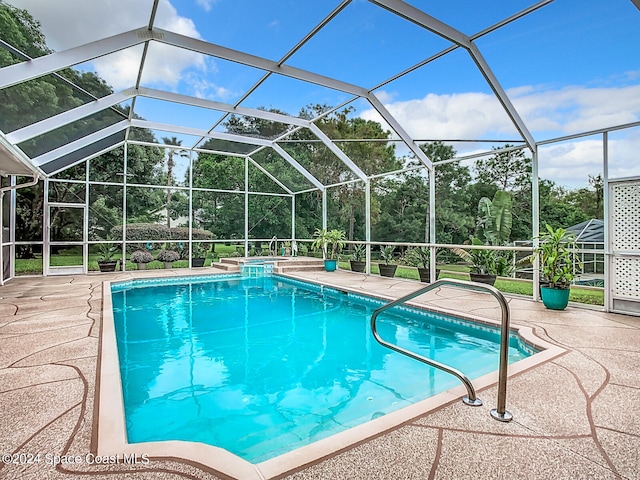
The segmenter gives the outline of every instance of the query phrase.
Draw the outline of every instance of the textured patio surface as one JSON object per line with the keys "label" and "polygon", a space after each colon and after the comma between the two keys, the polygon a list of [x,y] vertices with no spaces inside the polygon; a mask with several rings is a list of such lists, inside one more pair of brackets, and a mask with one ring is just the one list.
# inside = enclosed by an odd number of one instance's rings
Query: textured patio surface
{"label": "textured patio surface", "polygon": [[[448,479],[467,478],[490,479],[640,479],[640,318],[571,307],[563,312],[552,312],[531,301],[509,298],[513,323],[531,326],[539,336],[567,349],[567,353],[510,379],[506,407],[514,416],[512,423],[500,423],[491,418],[488,411],[496,405],[496,387],[491,387],[478,393],[485,403],[482,407],[466,407],[459,401],[283,477],[290,479]],[[174,458],[151,458],[149,463],[104,465],[87,462],[87,454],[94,451],[94,403],[103,281],[143,276],[189,274],[188,269],[65,277],[19,278],[0,288],[0,452],[25,465],[0,464],[0,478],[20,479],[97,478],[223,478],[208,468]],[[347,273],[305,272],[296,276],[392,298],[417,289],[421,283]],[[432,305],[498,319],[496,301],[490,296],[450,289],[440,289],[420,298]],[[56,455],[74,461],[53,466]],[[197,273],[212,273],[211,268]]]}

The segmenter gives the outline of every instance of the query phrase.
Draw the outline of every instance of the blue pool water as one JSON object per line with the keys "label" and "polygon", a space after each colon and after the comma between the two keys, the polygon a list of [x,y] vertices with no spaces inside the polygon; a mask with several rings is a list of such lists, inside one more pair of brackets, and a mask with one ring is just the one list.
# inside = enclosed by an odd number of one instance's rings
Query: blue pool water
{"label": "blue pool water", "polygon": [[[252,462],[259,462],[381,416],[459,384],[458,379],[382,347],[372,337],[369,324],[371,313],[383,302],[274,276],[251,278],[228,276],[209,280],[133,281],[111,286],[129,443],[169,440],[196,441],[218,446]],[[395,307],[379,317],[379,331],[385,339],[459,369],[472,379],[498,369],[498,332],[486,327],[476,328],[461,320],[450,323],[446,317]],[[509,358],[511,363],[529,355],[527,348],[512,338]]]}

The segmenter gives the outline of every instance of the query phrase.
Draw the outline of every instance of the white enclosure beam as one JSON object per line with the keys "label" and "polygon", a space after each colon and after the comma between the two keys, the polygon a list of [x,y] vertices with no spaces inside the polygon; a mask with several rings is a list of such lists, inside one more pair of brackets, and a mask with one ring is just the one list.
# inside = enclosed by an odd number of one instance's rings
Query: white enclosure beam
{"label": "white enclosure beam", "polygon": [[293,195],[294,192],[291,190],[263,167],[253,159],[249,156],[247,156],[251,163],[270,179],[284,190],[289,194]]}
{"label": "white enclosure beam", "polygon": [[103,56],[134,46],[149,40],[160,34],[143,28],[126,32],[83,45],[37,58],[29,61],[8,66],[0,69],[0,89],[46,75]]}
{"label": "white enclosure beam", "polygon": [[329,137],[325,135],[317,125],[310,123],[309,128],[323,143],[326,146],[357,176],[362,180],[366,181],[367,177],[365,173],[339,148],[333,143]]}
{"label": "white enclosure beam", "polygon": [[370,2],[388,10],[397,15],[407,20],[417,24],[434,33],[460,46],[468,48],[471,43],[469,37],[448,25],[405,2],[400,0],[369,0]]}
{"label": "white enclosure beam", "polygon": [[217,132],[209,132],[199,129],[155,122],[148,121],[137,119],[133,119],[130,123],[131,127],[145,128],[153,130],[158,130],[171,133],[175,133],[187,135],[199,136],[216,139],[251,145],[269,146],[273,145],[271,141],[258,138],[225,133]]}
{"label": "white enclosure beam", "polygon": [[32,163],[37,166],[42,166],[61,157],[81,149],[121,131],[127,128],[129,123],[126,119],[115,124],[74,141],[32,159]]}
{"label": "white enclosure beam", "polygon": [[320,182],[309,172],[292,157],[281,147],[275,143],[271,147],[289,163],[310,182],[315,186],[323,190],[324,190],[324,185]]}
{"label": "white enclosure beam", "polygon": [[14,144],[18,144],[66,125],[87,117],[130,99],[135,95],[135,89],[128,89],[99,99],[30,125],[15,131],[7,135],[7,139]]}
{"label": "white enclosure beam", "polygon": [[417,158],[422,163],[431,171],[432,166],[432,162],[412,139],[410,136],[393,116],[388,111],[373,93],[369,93],[366,98],[367,98],[373,107],[383,118],[398,135]]}
{"label": "white enclosure beam", "polygon": [[488,64],[476,46],[473,42],[468,50],[472,58],[485,78],[516,128],[532,151],[536,151],[536,144],[532,135],[512,103],[510,99],[493,73]]}
{"label": "white enclosure beam", "polygon": [[141,88],[137,90],[140,96],[198,107],[235,114],[247,116],[296,126],[309,127],[310,121],[299,118],[252,108],[236,107],[232,105],[200,98],[192,97],[176,93],[147,88]]}
{"label": "white enclosure beam", "polygon": [[428,15],[424,12],[400,0],[368,0],[371,2],[394,13],[399,16],[420,26],[466,49],[492,89],[516,128],[531,150],[535,150],[535,141],[502,87],[477,47],[469,37],[446,24]]}
{"label": "white enclosure beam", "polygon": [[285,65],[281,65],[277,62],[203,41],[164,30],[154,29],[154,40],[171,45],[223,59],[292,78],[308,82],[363,97],[367,95],[367,90],[362,87],[297,68]]}

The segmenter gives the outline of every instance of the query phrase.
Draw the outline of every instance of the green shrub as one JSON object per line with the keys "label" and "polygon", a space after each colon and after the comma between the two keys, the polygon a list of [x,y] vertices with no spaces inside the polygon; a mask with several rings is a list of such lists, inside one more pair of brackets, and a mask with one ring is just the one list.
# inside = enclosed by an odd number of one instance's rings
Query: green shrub
{"label": "green shrub", "polygon": [[[134,223],[126,225],[126,240],[141,242],[127,245],[127,251],[131,253],[136,250],[144,250],[147,242],[152,241],[186,240],[189,236],[189,229],[185,227],[181,227],[169,228],[165,225],[152,223]],[[192,229],[192,236],[193,240],[211,240],[216,238],[214,234],[208,231],[201,229]],[[111,229],[111,237],[117,239],[123,239],[123,230],[122,226],[116,226]],[[179,250],[181,248],[175,247]]]}
{"label": "green shrub", "polygon": [[[126,240],[131,241],[139,241],[140,243],[127,244],[127,251],[131,253],[136,250],[145,250],[146,242],[156,240],[171,240],[171,230],[165,225],[149,223],[137,223],[135,224],[127,224],[126,229]],[[123,239],[123,230],[122,226],[116,226],[111,229],[111,237],[118,239]]]}

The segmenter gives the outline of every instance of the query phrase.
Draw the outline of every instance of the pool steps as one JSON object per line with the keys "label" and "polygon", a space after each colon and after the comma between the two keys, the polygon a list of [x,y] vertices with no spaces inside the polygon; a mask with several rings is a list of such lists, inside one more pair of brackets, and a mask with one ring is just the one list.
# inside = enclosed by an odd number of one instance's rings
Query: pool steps
{"label": "pool steps", "polygon": [[[324,263],[322,259],[303,257],[286,257],[280,260],[274,258],[273,262],[274,266],[273,273],[283,273],[301,271],[324,271]],[[232,258],[223,258],[217,263],[212,264],[212,266],[230,273],[240,272],[240,265],[248,260],[256,261],[259,257],[251,257],[248,259],[241,257],[236,257]]]}

